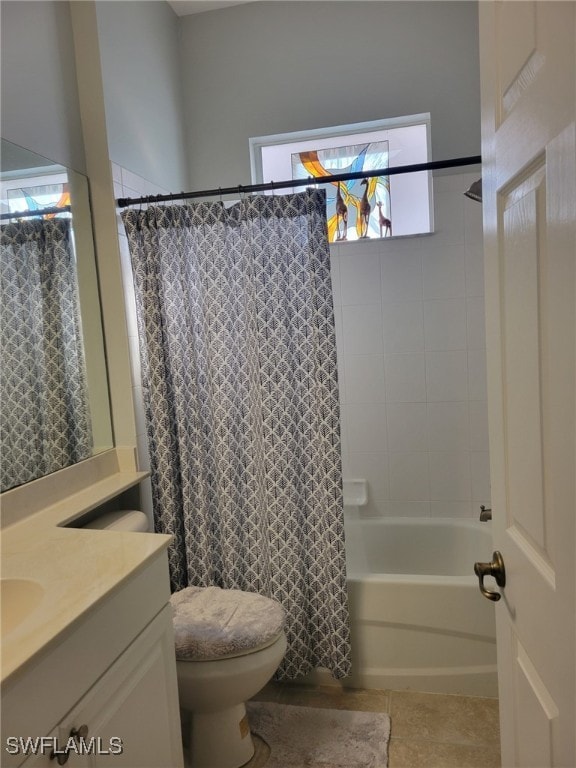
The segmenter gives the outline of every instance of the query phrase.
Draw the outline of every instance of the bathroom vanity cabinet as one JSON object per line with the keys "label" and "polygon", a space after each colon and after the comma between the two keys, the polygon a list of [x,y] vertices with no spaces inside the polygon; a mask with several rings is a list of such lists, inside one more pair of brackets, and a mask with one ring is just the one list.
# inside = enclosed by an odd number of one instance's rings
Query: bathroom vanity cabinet
{"label": "bathroom vanity cabinet", "polygon": [[[19,599],[14,599],[14,616],[7,606],[7,620],[2,627],[2,739],[0,764],[6,768],[67,765],[73,767],[182,768],[183,764],[173,632],[167,554],[170,537],[158,534],[74,529],[61,524],[86,510],[86,492],[76,498],[64,499],[38,515],[2,530],[2,587],[11,584],[17,589],[32,581],[41,594],[26,614],[19,610]],[[93,486],[90,498],[111,497],[130,480],[126,477],[108,477]],[[60,753],[69,745],[68,754],[52,755],[54,747]]]}
{"label": "bathroom vanity cabinet", "polygon": [[[173,727],[178,721],[178,713],[171,705],[171,670],[166,668],[166,660],[173,652],[172,634],[165,623],[172,620],[166,607],[89,690],[50,734],[51,739],[42,755],[31,756],[24,761],[24,766],[53,766],[66,764],[72,768],[88,766],[121,766],[125,768],[155,768],[166,765],[181,766],[178,729]],[[61,754],[52,755],[53,743]],[[72,748],[66,751],[66,747],[71,744]]]}
{"label": "bathroom vanity cabinet", "polygon": [[[157,768],[161,766],[182,767],[182,757],[171,612],[161,586],[165,583],[165,555],[151,564],[90,615],[60,644],[46,650],[38,661],[29,665],[4,687],[2,728],[3,744],[2,766],[53,766],[64,764],[71,766],[121,766],[125,768]],[[35,739],[36,747],[24,748],[20,740],[17,754],[9,754],[7,747],[15,743],[9,736]],[[70,738],[75,743],[66,755],[51,757],[53,748],[63,751]],[[43,742],[38,741],[41,736],[51,737]]]}

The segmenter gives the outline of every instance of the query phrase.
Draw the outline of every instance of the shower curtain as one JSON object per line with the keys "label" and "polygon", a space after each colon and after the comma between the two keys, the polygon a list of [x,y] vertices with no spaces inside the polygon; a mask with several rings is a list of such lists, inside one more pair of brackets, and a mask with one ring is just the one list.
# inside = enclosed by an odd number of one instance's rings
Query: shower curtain
{"label": "shower curtain", "polygon": [[173,591],[189,585],[216,586],[258,592],[281,601],[287,615],[286,631],[289,647],[277,677],[294,678],[316,667],[327,667],[336,678],[349,674],[350,652],[346,590],[336,351],[323,189],[293,195],[248,197],[228,208],[221,202],[130,210],[122,214],[129,241],[136,293],[156,530],[174,535],[169,557]]}
{"label": "shower curtain", "polygon": [[70,219],[26,219],[0,227],[0,368],[0,392],[2,403],[0,438],[2,447],[1,490],[6,490],[92,456],[92,433],[80,316],[75,257],[73,249]]}

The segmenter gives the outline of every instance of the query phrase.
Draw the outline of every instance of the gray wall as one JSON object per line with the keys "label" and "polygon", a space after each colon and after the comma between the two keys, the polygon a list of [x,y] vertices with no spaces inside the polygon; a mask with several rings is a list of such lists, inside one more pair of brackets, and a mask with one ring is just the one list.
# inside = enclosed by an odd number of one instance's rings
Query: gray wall
{"label": "gray wall", "polygon": [[85,161],[78,99],[72,30],[68,3],[49,0],[38,2],[4,1],[0,4],[1,22],[1,94],[2,98],[1,137],[80,172],[85,172]]}
{"label": "gray wall", "polygon": [[121,0],[113,2],[97,2],[98,25],[110,160],[156,184],[175,190],[182,190],[188,186],[184,139],[182,94],[178,55],[179,39],[178,18],[166,2]]}
{"label": "gray wall", "polygon": [[480,153],[480,118],[477,2],[260,2],[193,15],[182,19],[182,56],[191,178],[194,188],[249,183],[250,173],[248,137],[330,126],[430,111],[433,160]]}

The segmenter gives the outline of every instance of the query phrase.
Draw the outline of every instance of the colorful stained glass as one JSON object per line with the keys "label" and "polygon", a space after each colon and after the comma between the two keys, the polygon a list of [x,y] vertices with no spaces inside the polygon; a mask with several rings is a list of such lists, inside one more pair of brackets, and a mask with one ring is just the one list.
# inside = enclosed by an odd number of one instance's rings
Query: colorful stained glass
{"label": "colorful stained glass", "polygon": [[[56,182],[58,183],[40,184],[28,187],[19,187],[6,190],[6,199],[10,212],[37,211],[47,208],[64,208],[70,205],[70,195],[68,182]],[[61,214],[47,214],[42,218],[53,218],[63,215],[68,218],[69,214],[65,211]]]}
{"label": "colorful stained glass", "polygon": [[[356,180],[336,181],[326,185],[328,234],[330,242],[392,236],[390,181],[389,176],[376,176]],[[302,151],[291,155],[292,179],[310,178],[312,183],[314,177],[380,170],[389,168],[389,141],[376,142]]]}

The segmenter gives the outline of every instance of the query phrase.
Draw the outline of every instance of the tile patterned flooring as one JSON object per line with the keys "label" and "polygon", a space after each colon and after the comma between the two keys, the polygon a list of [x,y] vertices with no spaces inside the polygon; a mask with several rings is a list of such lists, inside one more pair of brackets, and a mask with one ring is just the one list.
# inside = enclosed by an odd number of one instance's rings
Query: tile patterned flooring
{"label": "tile patterned flooring", "polygon": [[[389,748],[389,768],[500,768],[498,703],[496,699],[405,691],[373,690],[344,688],[338,685],[322,686],[307,686],[291,683],[270,683],[254,699],[303,706],[387,712],[391,717],[391,738]],[[264,755],[259,756],[258,749],[254,759],[245,768],[259,768],[266,765]]]}

